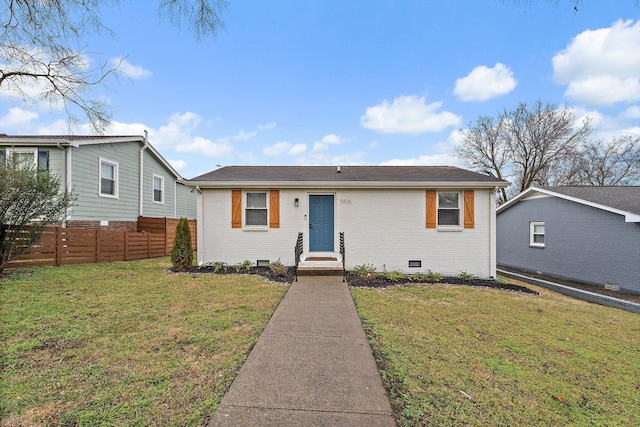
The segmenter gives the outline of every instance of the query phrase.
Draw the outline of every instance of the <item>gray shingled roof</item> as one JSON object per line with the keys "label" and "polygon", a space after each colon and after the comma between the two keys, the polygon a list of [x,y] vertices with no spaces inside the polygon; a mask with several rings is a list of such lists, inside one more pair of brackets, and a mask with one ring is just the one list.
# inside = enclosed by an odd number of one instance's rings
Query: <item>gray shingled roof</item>
{"label": "gray shingled roof", "polygon": [[492,177],[451,166],[340,166],[340,173],[337,166],[227,166],[188,180],[195,184],[199,182],[307,182],[415,182],[467,182],[492,183],[499,186],[506,186],[508,182]]}
{"label": "gray shingled roof", "polygon": [[640,186],[544,186],[540,187],[546,190],[598,204],[640,215]]}

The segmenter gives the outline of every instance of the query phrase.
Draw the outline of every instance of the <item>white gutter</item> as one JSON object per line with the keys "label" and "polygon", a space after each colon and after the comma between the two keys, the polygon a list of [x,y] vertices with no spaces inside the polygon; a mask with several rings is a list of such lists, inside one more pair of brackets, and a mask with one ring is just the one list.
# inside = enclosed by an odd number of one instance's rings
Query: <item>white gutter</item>
{"label": "white gutter", "polygon": [[283,188],[387,188],[419,188],[423,189],[430,188],[447,188],[451,189],[456,188],[489,188],[489,189],[505,187],[509,185],[508,183],[498,185],[494,182],[462,181],[458,182],[454,181],[426,181],[422,182],[412,181],[309,181],[192,181],[186,180],[185,184],[190,187],[211,188],[268,188],[272,187]]}
{"label": "white gutter", "polygon": [[149,131],[145,130],[143,139],[144,143],[140,150],[140,156],[139,165],[140,169],[139,174],[139,216],[143,216],[143,212],[144,194],[143,195],[144,187],[144,152],[148,147],[148,142],[147,138],[148,136],[148,132]]}

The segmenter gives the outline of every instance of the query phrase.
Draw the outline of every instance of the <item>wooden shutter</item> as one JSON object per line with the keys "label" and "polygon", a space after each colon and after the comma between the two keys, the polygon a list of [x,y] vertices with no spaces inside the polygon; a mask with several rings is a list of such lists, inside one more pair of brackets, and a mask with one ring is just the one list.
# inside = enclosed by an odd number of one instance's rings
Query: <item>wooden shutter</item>
{"label": "wooden shutter", "polygon": [[464,228],[474,228],[474,190],[464,190]]}
{"label": "wooden shutter", "polygon": [[436,199],[437,195],[435,190],[426,190],[426,228],[436,228],[437,220],[436,222],[437,214],[437,201]]}
{"label": "wooden shutter", "polygon": [[270,228],[280,228],[280,211],[279,194],[279,190],[270,190],[269,195],[269,220]]}
{"label": "wooden shutter", "polygon": [[242,190],[232,190],[232,203],[231,220],[232,228],[242,228]]}

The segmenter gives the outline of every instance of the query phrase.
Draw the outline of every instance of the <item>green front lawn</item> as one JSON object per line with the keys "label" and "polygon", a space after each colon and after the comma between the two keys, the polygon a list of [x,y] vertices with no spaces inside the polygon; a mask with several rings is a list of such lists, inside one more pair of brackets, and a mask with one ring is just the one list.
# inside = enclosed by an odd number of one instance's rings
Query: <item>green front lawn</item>
{"label": "green front lawn", "polygon": [[285,292],[286,286],[266,282],[259,276],[226,276],[171,274],[164,271],[171,265],[167,257],[138,261],[41,268],[21,272],[0,278],[0,332],[3,344],[0,350],[0,426],[30,425],[175,426],[200,426],[213,413]]}
{"label": "green front lawn", "polygon": [[427,285],[376,289],[352,288],[352,294],[380,366],[401,426],[623,426],[640,425],[640,315],[571,299],[544,289],[525,285],[543,294],[535,296],[497,290],[461,286]]}

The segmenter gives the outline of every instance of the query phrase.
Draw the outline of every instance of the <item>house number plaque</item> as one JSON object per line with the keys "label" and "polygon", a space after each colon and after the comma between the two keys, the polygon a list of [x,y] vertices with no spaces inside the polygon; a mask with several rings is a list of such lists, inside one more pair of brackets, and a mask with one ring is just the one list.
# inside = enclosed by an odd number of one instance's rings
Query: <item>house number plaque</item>
{"label": "house number plaque", "polygon": [[352,204],[352,203],[351,199],[340,199],[340,204],[343,205],[348,205]]}

